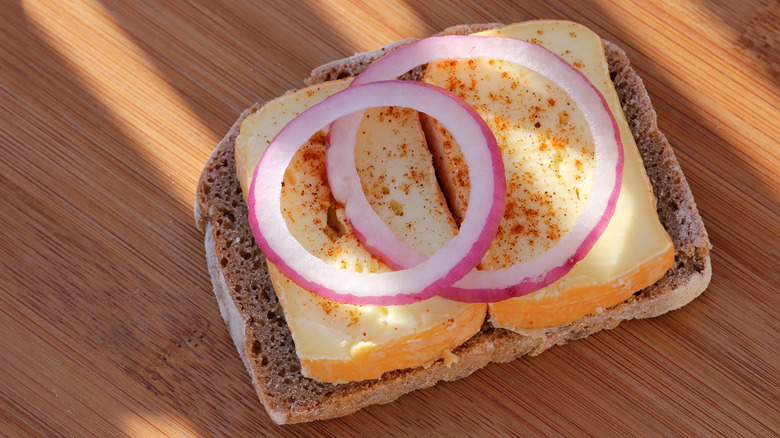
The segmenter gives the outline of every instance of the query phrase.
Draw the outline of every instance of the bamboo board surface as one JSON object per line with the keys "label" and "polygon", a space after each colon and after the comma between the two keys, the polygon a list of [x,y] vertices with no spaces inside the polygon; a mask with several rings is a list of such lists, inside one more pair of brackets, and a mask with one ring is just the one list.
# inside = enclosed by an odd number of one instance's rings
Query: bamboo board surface
{"label": "bamboo board surface", "polygon": [[[116,0],[0,1],[0,361],[0,436],[214,436],[467,435],[710,435],[743,436],[780,434],[780,153],[780,8],[776,1],[534,1],[458,2],[349,2],[342,0],[128,2]],[[645,83],[658,113],[660,126],[674,146],[713,242],[713,279],[709,289],[689,306],[656,319],[632,322],[535,357],[489,366],[464,380],[441,384],[337,420],[282,427],[273,425],[260,405],[219,313],[205,265],[202,235],[196,230],[192,214],[196,181],[209,154],[244,108],[298,86],[316,65],[406,37],[424,37],[453,24],[498,21],[508,23],[535,18],[559,18],[580,21],[625,49]]]}

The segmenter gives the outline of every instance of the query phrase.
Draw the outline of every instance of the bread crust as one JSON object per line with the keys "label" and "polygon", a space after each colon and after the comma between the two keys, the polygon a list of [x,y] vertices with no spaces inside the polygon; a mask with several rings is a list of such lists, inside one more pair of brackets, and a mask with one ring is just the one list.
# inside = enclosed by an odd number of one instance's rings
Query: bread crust
{"label": "bread crust", "polygon": [[[374,404],[388,403],[411,391],[432,386],[441,380],[456,380],[467,376],[491,362],[507,362],[527,354],[536,355],[551,347],[586,337],[601,330],[615,328],[621,321],[657,316],[685,305],[706,289],[711,277],[710,243],[689,187],[667,140],[658,129],[656,116],[641,80],[631,66],[625,52],[610,42],[604,41],[611,76],[654,189],[659,217],[675,245],[675,265],[656,283],[636,293],[627,300],[598,314],[588,315],[570,324],[518,333],[491,327],[487,321],[478,333],[454,351],[459,359],[448,366],[441,360],[429,366],[389,372],[377,380],[336,384],[323,383],[303,377],[290,333],[269,278],[264,258],[253,239],[235,167],[234,147],[241,121],[261,106],[256,104],[244,112],[209,158],[198,183],[195,211],[196,225],[205,235],[206,256],[214,290],[222,315],[261,400],[272,420],[279,425],[340,417]],[[363,53],[316,68],[306,83],[310,84],[358,74],[371,62],[390,50],[414,40],[402,40],[373,52]],[[440,34],[467,34],[497,26],[493,24],[450,27]],[[417,69],[406,76],[411,79],[419,78],[423,70]]]}

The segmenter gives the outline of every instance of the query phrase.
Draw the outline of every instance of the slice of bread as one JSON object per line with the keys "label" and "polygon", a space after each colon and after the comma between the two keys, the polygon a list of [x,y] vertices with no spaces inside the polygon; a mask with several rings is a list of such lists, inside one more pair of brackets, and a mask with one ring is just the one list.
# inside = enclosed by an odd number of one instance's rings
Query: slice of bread
{"label": "slice of bread", "polygon": [[[215,150],[205,166],[198,185],[195,215],[198,228],[205,233],[206,256],[215,294],[223,317],[265,408],[273,421],[280,424],[302,422],[339,417],[373,404],[387,403],[410,391],[431,386],[442,380],[455,380],[465,377],[491,362],[507,362],[527,354],[536,355],[555,345],[586,337],[600,330],[613,328],[625,320],[657,316],[687,304],[707,287],[711,274],[709,240],[692,195],[671,147],[657,125],[656,116],[642,82],[630,65],[625,53],[613,44],[603,41],[611,76],[654,189],[659,217],[675,246],[675,265],[656,283],[638,292],[621,304],[565,325],[521,334],[491,327],[487,321],[477,334],[454,351],[459,359],[448,366],[441,360],[430,366],[387,372],[381,379],[340,384],[322,383],[302,376],[294,345],[269,277],[264,258],[254,241],[247,217],[248,213],[236,175],[234,145],[241,121],[260,107],[258,103],[244,112]],[[393,48],[412,41],[404,40],[370,53],[363,53],[316,68],[305,82],[309,84],[358,74],[372,61]],[[453,27],[441,34],[466,34],[496,26],[490,24]],[[423,67],[409,73],[406,79],[420,79]]]}

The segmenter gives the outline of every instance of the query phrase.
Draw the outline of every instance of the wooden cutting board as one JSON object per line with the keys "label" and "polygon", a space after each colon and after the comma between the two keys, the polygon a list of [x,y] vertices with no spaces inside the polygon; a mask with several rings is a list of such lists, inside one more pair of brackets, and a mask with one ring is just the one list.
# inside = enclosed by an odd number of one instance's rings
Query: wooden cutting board
{"label": "wooden cutting board", "polygon": [[[780,225],[780,111],[780,5],[775,1],[543,1],[447,2],[443,1],[351,2],[340,0],[129,2],[118,0],[7,0],[0,3],[0,382],[0,436],[156,436],[511,435],[766,436],[780,434]],[[534,18],[563,18],[581,22],[626,49],[652,96],[662,128],[675,148],[713,241],[713,280],[708,290],[689,306],[653,320],[635,321],[535,357],[490,366],[463,380],[412,393],[391,404],[372,407],[343,419],[285,427],[273,426],[256,397],[218,311],[206,269],[202,239],[192,220],[195,185],[204,161],[244,107],[296,87],[314,66],[405,37],[422,37],[458,23],[520,21]]]}

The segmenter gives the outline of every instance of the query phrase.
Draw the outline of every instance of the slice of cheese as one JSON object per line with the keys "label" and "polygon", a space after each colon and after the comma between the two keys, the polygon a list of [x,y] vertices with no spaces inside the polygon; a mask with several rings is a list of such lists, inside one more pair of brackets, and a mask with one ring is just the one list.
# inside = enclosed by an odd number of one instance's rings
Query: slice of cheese
{"label": "slice of cheese", "polygon": [[[513,64],[491,60],[442,61],[429,66],[424,81],[452,90],[473,106],[491,127],[502,150],[508,186],[507,208],[497,236],[483,263],[483,268],[493,269],[532,259],[554,244],[572,227],[583,208],[590,188],[594,163],[592,139],[584,117],[563,91],[540,75]],[[495,326],[520,331],[564,324],[622,302],[636,291],[655,282],[672,266],[674,257],[674,246],[657,218],[654,195],[610,78],[601,40],[595,33],[578,23],[555,21],[532,21],[484,32],[480,34],[519,38],[539,44],[556,53],[587,76],[605,97],[619,124],[625,155],[623,183],[616,211],[605,232],[585,259],[576,265],[569,274],[554,284],[530,295],[489,304],[490,317]],[[438,171],[445,175],[443,187],[457,219],[466,211],[469,183],[458,146],[436,122],[428,119],[426,123]]]}
{"label": "slice of cheese", "polygon": [[[293,337],[304,375],[321,381],[341,382],[380,378],[384,372],[428,364],[440,359],[452,360],[451,351],[476,333],[484,322],[487,312],[486,304],[464,304],[436,297],[415,304],[383,307],[340,304],[322,298],[300,287],[283,275],[272,263],[267,266]],[[365,114],[358,137],[356,162],[363,186],[373,207],[395,233],[424,253],[430,254],[454,236],[457,230],[438,185],[416,112],[399,108],[375,108]],[[324,165],[325,133],[320,131],[300,150],[286,172],[282,194],[282,207],[291,233],[312,253],[336,267],[367,272],[376,272],[388,269],[362,246],[348,226],[342,207],[335,202],[327,184]],[[285,95],[268,103],[243,121],[235,151],[239,182],[247,193],[253,171],[266,147],[280,129],[302,111],[349,85],[348,79],[308,87]]]}

